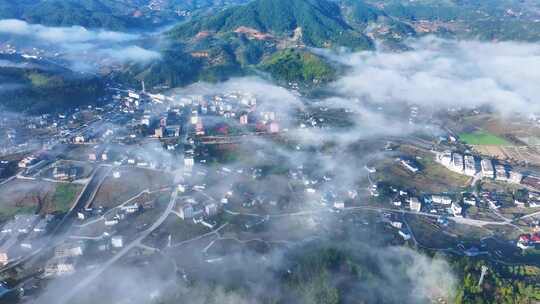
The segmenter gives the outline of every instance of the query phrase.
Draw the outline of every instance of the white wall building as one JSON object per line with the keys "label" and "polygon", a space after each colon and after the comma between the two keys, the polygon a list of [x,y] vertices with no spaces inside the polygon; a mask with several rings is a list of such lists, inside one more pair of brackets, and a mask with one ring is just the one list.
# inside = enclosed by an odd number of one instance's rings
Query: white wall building
{"label": "white wall building", "polygon": [[491,179],[495,178],[495,171],[492,160],[490,159],[482,159],[481,162],[481,169],[482,177],[485,178],[491,178]]}
{"label": "white wall building", "polygon": [[466,155],[464,158],[464,171],[465,175],[472,176],[476,175],[477,172],[476,167],[476,162],[474,156],[470,155]]}

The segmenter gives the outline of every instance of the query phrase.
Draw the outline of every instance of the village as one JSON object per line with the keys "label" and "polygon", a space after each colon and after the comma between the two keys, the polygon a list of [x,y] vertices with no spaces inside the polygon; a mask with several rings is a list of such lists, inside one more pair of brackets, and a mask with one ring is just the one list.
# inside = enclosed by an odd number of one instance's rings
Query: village
{"label": "village", "polygon": [[[319,170],[317,163],[289,164],[273,156],[275,147],[309,155],[311,151],[289,137],[289,128],[323,128],[331,122],[321,117],[328,109],[321,108],[292,122],[250,93],[235,91],[205,95],[178,95],[147,92],[143,82],[140,90],[110,87],[110,99],[102,105],[77,109],[73,112],[2,120],[0,126],[8,141],[2,148],[3,155],[15,155],[0,162],[1,186],[32,184],[47,185],[48,192],[36,192],[35,197],[22,197],[13,207],[19,211],[4,223],[1,230],[0,263],[4,278],[15,278],[16,286],[11,290],[29,298],[52,279],[65,278],[80,274],[92,280],[121,260],[144,259],[207,239],[201,249],[202,259],[208,263],[220,263],[221,255],[213,252],[220,241],[235,239],[242,244],[242,237],[254,237],[272,227],[281,217],[300,216],[322,223],[321,217],[336,217],[342,219],[356,213],[375,214],[375,222],[397,236],[400,242],[417,246],[432,246],[418,235],[424,221],[437,228],[437,234],[461,227],[507,226],[516,230],[507,236],[506,247],[526,251],[537,250],[539,243],[537,212],[540,205],[540,179],[504,161],[487,157],[471,151],[467,153],[448,149],[458,145],[449,140],[440,145],[435,137],[432,141],[412,137],[398,141],[394,138],[382,139],[370,144],[386,154],[387,165],[402,171],[411,179],[429,177],[434,167],[443,176],[455,174],[468,181],[461,191],[431,191],[386,181],[381,165],[367,163],[358,175],[361,186],[341,186],[334,181],[335,172]],[[480,245],[463,245],[461,239],[467,237],[466,232],[462,232],[439,250],[454,250],[459,254],[486,254],[490,251]],[[404,122],[412,125],[422,122],[421,108],[412,106]],[[403,149],[412,146],[427,153],[403,155]],[[496,183],[492,188],[480,187],[485,182]],[[424,163],[429,159],[433,160],[428,169]],[[85,279],[73,292],[87,284]],[[505,215],[506,210],[512,210],[516,215]],[[267,245],[274,241],[260,239]],[[291,232],[291,243],[297,237]],[[510,192],[504,186],[516,188]]]}

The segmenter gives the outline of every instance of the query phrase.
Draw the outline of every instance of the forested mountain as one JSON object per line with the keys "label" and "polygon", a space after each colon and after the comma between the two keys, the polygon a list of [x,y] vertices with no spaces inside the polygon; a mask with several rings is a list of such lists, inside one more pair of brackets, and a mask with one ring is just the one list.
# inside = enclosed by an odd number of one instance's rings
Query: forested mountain
{"label": "forested mountain", "polygon": [[267,59],[261,64],[261,68],[271,74],[273,78],[279,81],[292,82],[299,81],[304,84],[314,84],[327,82],[335,79],[336,71],[332,65],[325,61],[325,59],[308,52],[298,50],[289,49],[278,52]]}
{"label": "forested mountain", "polygon": [[165,0],[161,1],[141,0],[16,0],[0,0],[0,19],[13,18],[21,19],[33,23],[38,23],[51,26],[67,26],[78,25],[90,28],[102,28],[125,31],[155,28],[162,25],[180,21],[194,14],[206,12],[227,6],[245,3],[247,0]]}
{"label": "forested mountain", "polygon": [[163,59],[146,66],[132,65],[126,70],[127,78],[134,77],[149,84],[165,84],[169,86],[175,86],[199,80],[210,81],[220,81],[236,75],[248,74],[255,70],[267,71],[276,80],[291,82],[305,82],[311,85],[323,83],[333,78],[334,72],[324,59],[310,54],[306,47],[337,47],[344,46],[356,49],[373,49],[373,42],[361,32],[350,26],[342,14],[340,6],[335,2],[324,0],[255,0],[245,5],[228,8],[207,18],[200,17],[179,25],[166,34],[172,43],[162,51]]}
{"label": "forested mountain", "polygon": [[234,7],[221,12],[209,18],[198,19],[179,26],[172,31],[171,35],[178,39],[190,38],[202,31],[209,31],[223,34],[237,31],[241,26],[280,37],[286,37],[293,36],[296,30],[301,31],[301,41],[307,45],[316,47],[345,46],[356,48],[371,48],[371,41],[366,36],[352,28],[343,18],[340,8],[336,3],[324,0],[256,0],[244,6]]}
{"label": "forested mountain", "polygon": [[121,31],[131,31],[155,29],[161,25],[177,22],[176,26],[154,41],[162,41],[159,47],[151,45],[162,54],[160,60],[143,63],[128,62],[114,73],[114,78],[133,85],[143,80],[150,86],[181,86],[197,81],[220,81],[235,76],[264,71],[277,81],[306,83],[310,86],[322,84],[334,78],[336,72],[326,60],[310,53],[310,48],[334,48],[347,47],[354,50],[374,49],[376,40],[380,47],[395,50],[408,49],[407,38],[429,35],[470,39],[540,41],[540,11],[540,3],[530,0],[420,0],[412,1],[388,0],[149,0],[0,0],[0,18],[19,18],[30,22],[53,26],[81,25],[90,28],[103,28]]}
{"label": "forested mountain", "polygon": [[96,76],[74,72],[70,70],[56,66],[33,62],[14,55],[0,55],[0,105],[10,110],[38,113],[58,111],[86,104],[96,104],[103,93],[105,88],[103,80]]}

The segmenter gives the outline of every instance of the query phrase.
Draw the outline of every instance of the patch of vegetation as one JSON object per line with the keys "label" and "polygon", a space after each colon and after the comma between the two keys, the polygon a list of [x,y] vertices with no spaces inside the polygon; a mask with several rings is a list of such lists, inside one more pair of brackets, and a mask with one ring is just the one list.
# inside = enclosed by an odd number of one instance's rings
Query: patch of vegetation
{"label": "patch of vegetation", "polygon": [[[465,258],[461,258],[455,263],[454,267],[457,271],[460,278],[460,282],[455,303],[496,303],[507,304],[514,303],[518,304],[535,303],[540,301],[539,268],[525,265],[507,266],[492,263],[488,264],[484,261]],[[482,266],[487,266],[488,270],[481,285],[479,283]]]}
{"label": "patch of vegetation", "polygon": [[[88,104],[96,104],[105,91],[104,81],[100,77],[81,74],[65,69],[47,65],[40,65],[34,64],[31,68],[8,67],[0,67],[0,82],[16,85],[12,88],[0,91],[0,105],[5,107],[9,110],[27,112],[33,114],[50,113]],[[18,56],[0,55],[0,59],[4,59],[15,62],[26,62]]]}
{"label": "patch of vegetation", "polygon": [[344,46],[363,49],[369,49],[373,47],[371,40],[366,36],[356,31],[346,23],[337,4],[326,0],[256,0],[244,6],[234,7],[223,11],[209,18],[200,18],[174,28],[170,33],[173,38],[180,39],[190,38],[202,31],[209,31],[221,33],[231,32],[242,26],[251,28],[283,37],[289,37],[297,27],[302,29],[302,40],[306,45],[319,47],[338,46]]}
{"label": "patch of vegetation", "polygon": [[322,58],[313,54],[307,52],[289,49],[277,53],[262,63],[261,68],[268,72],[277,80],[291,82],[301,82],[307,84],[315,84],[327,82],[333,80],[336,75],[336,70]]}
{"label": "patch of vegetation", "polygon": [[15,207],[11,206],[6,206],[8,207],[1,208],[0,211],[0,223],[2,223],[11,219],[16,215],[19,214],[35,214],[36,212],[36,207],[28,206],[19,206]]}
{"label": "patch of vegetation", "polygon": [[71,207],[81,187],[77,185],[60,183],[56,188],[53,196],[52,201],[54,205],[55,212],[67,212]]}
{"label": "patch of vegetation", "polygon": [[31,82],[32,86],[37,87],[46,87],[49,83],[51,80],[51,78],[39,73],[38,73],[33,72],[28,74],[28,77]]}
{"label": "patch of vegetation", "polygon": [[465,133],[459,134],[459,138],[467,144],[472,145],[486,145],[501,146],[510,145],[512,144],[505,139],[494,134],[482,131],[477,132],[469,133]]}

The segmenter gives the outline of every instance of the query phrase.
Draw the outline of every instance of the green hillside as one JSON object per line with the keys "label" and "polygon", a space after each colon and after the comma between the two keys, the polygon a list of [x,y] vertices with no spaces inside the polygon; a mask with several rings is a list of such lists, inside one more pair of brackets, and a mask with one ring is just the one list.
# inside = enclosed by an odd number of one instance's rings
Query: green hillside
{"label": "green hillside", "polygon": [[[4,107],[10,110],[27,112],[32,113],[42,113],[58,111],[87,104],[96,104],[99,99],[104,93],[104,83],[101,78],[97,77],[73,72],[69,70],[50,66],[33,66],[29,68],[7,67],[0,67],[0,106]],[[0,60],[4,59],[16,62],[17,58],[10,56],[1,55]]]}
{"label": "green hillside", "polygon": [[176,27],[170,32],[171,36],[177,39],[191,38],[201,31],[208,31],[220,33],[231,32],[242,26],[251,28],[280,37],[291,37],[296,28],[302,28],[302,42],[310,46],[322,47],[337,46],[345,46],[365,49],[373,47],[371,40],[348,25],[341,14],[341,9],[336,3],[324,0],[256,0],[246,5],[227,9],[209,18],[200,18]]}
{"label": "green hillside", "polygon": [[310,53],[291,49],[288,49],[275,54],[261,64],[262,69],[270,73],[276,80],[290,82],[294,82],[299,81],[306,84],[315,84],[324,83],[334,79],[336,75],[336,70],[322,58]]}
{"label": "green hillside", "polygon": [[160,9],[150,9],[148,0],[15,0],[0,0],[0,19],[15,18],[24,20],[33,23],[38,23],[51,26],[69,26],[78,25],[93,28],[103,28],[124,31],[155,28],[173,22],[184,20],[186,16],[197,14],[208,13],[226,6],[244,3],[249,0],[231,0],[227,1],[219,0],[171,0],[160,2]]}

